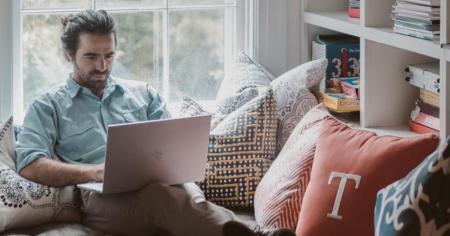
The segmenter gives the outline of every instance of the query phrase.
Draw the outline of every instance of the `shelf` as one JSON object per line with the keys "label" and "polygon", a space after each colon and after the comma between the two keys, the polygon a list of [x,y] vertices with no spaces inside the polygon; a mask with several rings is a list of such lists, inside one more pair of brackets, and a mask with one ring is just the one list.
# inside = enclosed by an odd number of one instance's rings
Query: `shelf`
{"label": "shelf", "polygon": [[346,11],[339,11],[335,12],[319,12],[315,13],[311,12],[304,12],[304,21],[309,24],[325,28],[342,33],[355,36],[357,37],[361,37],[360,33],[362,28],[360,25],[360,19],[354,18],[349,17]]}
{"label": "shelf", "polygon": [[407,125],[403,126],[397,126],[377,127],[373,127],[369,128],[361,127],[359,119],[359,114],[354,112],[352,113],[338,114],[334,114],[335,117],[341,121],[349,125],[350,127],[362,130],[373,132],[380,136],[391,135],[391,136],[404,137],[410,137],[419,135],[419,134],[412,131],[411,131]]}
{"label": "shelf", "polygon": [[362,37],[369,40],[387,45],[398,48],[414,52],[420,54],[438,59],[442,58],[442,50],[439,41],[431,41],[417,38],[405,35],[394,33],[392,28],[383,28],[365,27]]}

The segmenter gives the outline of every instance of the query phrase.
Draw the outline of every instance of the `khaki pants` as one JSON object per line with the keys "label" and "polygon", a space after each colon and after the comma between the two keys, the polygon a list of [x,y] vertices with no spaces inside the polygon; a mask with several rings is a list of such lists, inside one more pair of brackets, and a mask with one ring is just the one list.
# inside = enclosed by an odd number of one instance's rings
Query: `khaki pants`
{"label": "khaki pants", "polygon": [[171,235],[182,236],[222,236],[222,225],[226,222],[232,220],[237,220],[236,216],[229,210],[204,200],[204,196],[201,190],[193,183],[176,186],[170,186],[159,184],[151,184],[139,191],[127,193],[104,195],[88,191],[82,191],[83,207],[83,224],[92,228],[98,230],[113,234],[126,235],[149,235],[156,234],[162,230],[168,231]]}

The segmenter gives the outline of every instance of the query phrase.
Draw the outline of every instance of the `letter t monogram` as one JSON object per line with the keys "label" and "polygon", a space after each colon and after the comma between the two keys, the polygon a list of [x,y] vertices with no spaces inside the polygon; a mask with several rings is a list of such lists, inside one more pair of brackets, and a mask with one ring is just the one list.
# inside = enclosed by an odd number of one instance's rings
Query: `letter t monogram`
{"label": "letter t monogram", "polygon": [[332,171],[328,181],[328,185],[330,185],[333,179],[337,177],[337,178],[341,178],[337,193],[334,204],[333,208],[332,213],[327,213],[327,217],[335,219],[342,220],[343,217],[339,215],[338,214],[339,209],[343,194],[347,180],[348,179],[354,180],[356,184],[355,185],[355,189],[358,189],[361,178],[361,176],[357,175],[344,173],[336,172]]}

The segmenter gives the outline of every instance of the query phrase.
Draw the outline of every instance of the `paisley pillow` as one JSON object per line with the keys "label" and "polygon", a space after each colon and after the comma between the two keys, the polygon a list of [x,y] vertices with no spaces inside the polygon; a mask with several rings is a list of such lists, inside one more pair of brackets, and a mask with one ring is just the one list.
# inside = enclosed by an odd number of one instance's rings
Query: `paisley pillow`
{"label": "paisley pillow", "polygon": [[442,148],[429,156],[405,177],[389,185],[378,192],[375,210],[375,235],[450,235],[450,137]]}
{"label": "paisley pillow", "polygon": [[271,84],[277,103],[277,117],[279,121],[279,124],[277,132],[277,146],[276,151],[279,153],[288,139],[293,130],[306,113],[312,108],[318,104],[316,97],[312,94],[310,90],[318,86],[325,75],[326,68],[328,64],[326,59],[320,59],[314,61],[308,62],[297,67],[285,73],[273,81]]}
{"label": "paisley pillow", "polygon": [[15,171],[15,166],[14,162],[15,156],[15,142],[13,125],[13,119],[11,118],[0,127],[0,197],[1,201],[0,210],[0,232],[10,229],[15,228],[29,227],[50,222],[79,222],[81,217],[80,208],[80,197],[77,189],[73,187],[55,188],[41,185],[27,180],[18,175]]}

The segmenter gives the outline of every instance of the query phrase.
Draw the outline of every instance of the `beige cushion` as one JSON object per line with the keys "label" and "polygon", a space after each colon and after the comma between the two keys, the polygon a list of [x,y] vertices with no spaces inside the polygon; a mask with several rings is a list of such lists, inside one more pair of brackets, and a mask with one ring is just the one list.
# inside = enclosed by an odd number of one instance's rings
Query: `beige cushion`
{"label": "beige cushion", "polygon": [[62,221],[79,222],[81,216],[79,209],[79,195],[74,187],[68,187],[60,189],[41,185],[27,180],[18,175],[15,171],[14,159],[15,141],[13,129],[13,120],[11,118],[0,127],[0,198],[2,202],[0,206],[0,232],[8,229],[33,226],[45,223]]}

